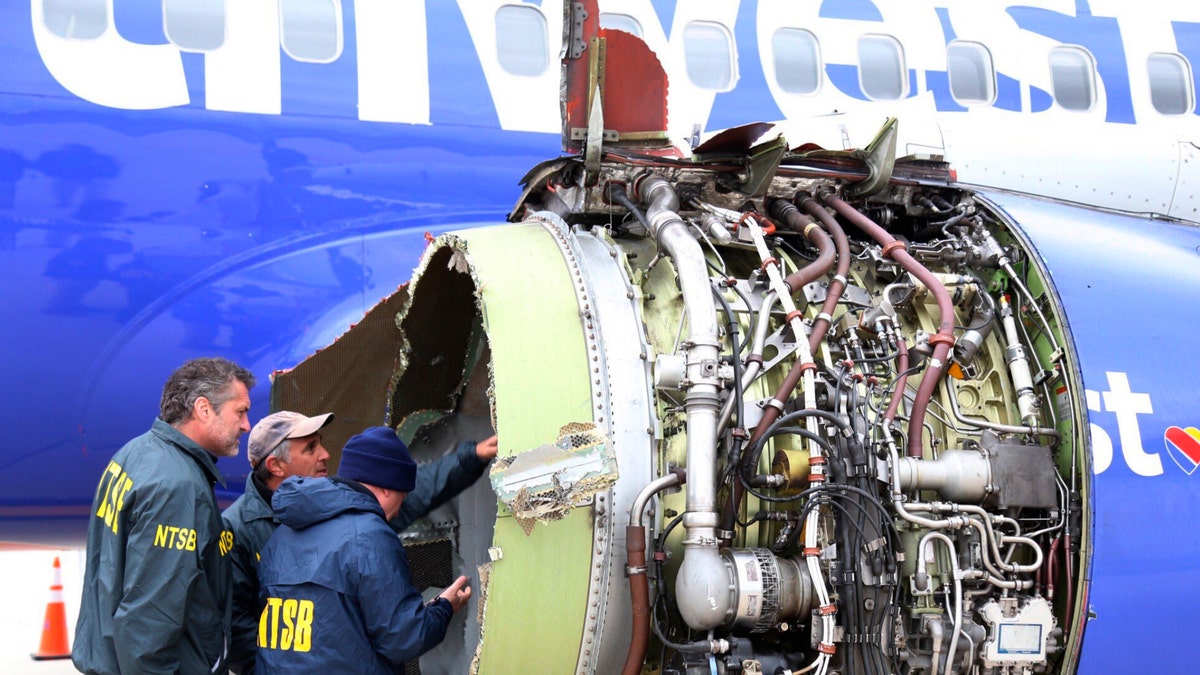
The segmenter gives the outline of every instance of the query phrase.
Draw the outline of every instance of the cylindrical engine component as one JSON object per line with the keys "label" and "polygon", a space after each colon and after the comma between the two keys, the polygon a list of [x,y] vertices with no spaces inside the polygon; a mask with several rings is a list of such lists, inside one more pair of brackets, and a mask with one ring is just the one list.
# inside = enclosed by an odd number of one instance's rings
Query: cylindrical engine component
{"label": "cylindrical engine component", "polygon": [[810,454],[808,450],[802,449],[782,449],[776,452],[772,462],[772,472],[784,476],[788,488],[799,488],[808,484],[810,473]]}
{"label": "cylindrical engine component", "polygon": [[902,489],[934,490],[949,501],[981,503],[991,490],[991,467],[989,461],[981,453],[968,450],[950,450],[943,452],[935,461],[909,457],[899,458],[896,469]]}
{"label": "cylindrical engine component", "polygon": [[732,590],[735,600],[732,604],[734,613],[727,625],[756,632],[765,632],[781,622],[810,613],[814,602],[814,594],[807,566],[794,558],[779,558],[765,548],[722,550],[722,555],[732,574],[735,584]]}
{"label": "cylindrical engine component", "polygon": [[701,218],[701,222],[703,226],[703,230],[719,244],[727,244],[732,240],[732,236],[723,219],[713,214],[704,214]]}
{"label": "cylindrical engine component", "polygon": [[974,360],[978,352],[987,336],[987,332],[990,332],[990,325],[985,325],[982,329],[978,330],[970,329],[961,334],[954,344],[954,353],[956,360],[965,365],[971,364]]}
{"label": "cylindrical engine component", "polygon": [[660,354],[655,358],[654,377],[654,384],[656,389],[679,390],[686,376],[686,359],[680,354]]}
{"label": "cylindrical engine component", "polygon": [[1020,417],[1023,423],[1029,426],[1037,426],[1039,401],[1035,392],[1028,359],[1018,337],[1015,321],[1007,296],[1002,296],[1000,303],[1000,314],[1008,345],[1005,350],[1005,355],[1017,394],[1017,400]]}

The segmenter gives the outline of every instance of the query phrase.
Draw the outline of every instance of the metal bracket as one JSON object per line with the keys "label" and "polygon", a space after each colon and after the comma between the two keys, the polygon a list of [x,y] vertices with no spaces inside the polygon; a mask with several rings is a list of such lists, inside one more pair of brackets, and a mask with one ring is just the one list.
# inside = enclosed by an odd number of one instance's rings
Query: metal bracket
{"label": "metal bracket", "polygon": [[603,104],[604,99],[606,40],[595,36],[591,41],[591,50],[589,56],[589,112],[587,136],[585,147],[585,184],[594,185],[598,179],[600,168],[604,135]]}
{"label": "metal bracket", "polygon": [[569,59],[577,59],[582,55],[586,47],[583,35],[584,29],[584,23],[588,15],[582,2],[571,2],[568,8],[564,7],[564,11],[570,11],[569,21],[564,22],[565,33],[564,38],[564,48]]}
{"label": "metal bracket", "polygon": [[585,184],[594,185],[597,181],[601,166],[601,162],[603,134],[603,116],[601,98],[599,89],[597,86],[589,114],[589,122],[585,152]]}
{"label": "metal bracket", "polygon": [[753,197],[761,196],[765,194],[773,179],[780,163],[789,146],[786,139],[781,135],[773,140],[759,145],[752,148],[747,165],[747,175],[746,180],[735,186],[738,191]]}
{"label": "metal bracket", "polygon": [[848,186],[845,191],[847,197],[856,199],[869,196],[878,192],[889,184],[894,168],[896,152],[898,119],[889,117],[876,136],[864,151],[858,151],[854,153],[866,162],[869,170],[869,176],[861,182]]}

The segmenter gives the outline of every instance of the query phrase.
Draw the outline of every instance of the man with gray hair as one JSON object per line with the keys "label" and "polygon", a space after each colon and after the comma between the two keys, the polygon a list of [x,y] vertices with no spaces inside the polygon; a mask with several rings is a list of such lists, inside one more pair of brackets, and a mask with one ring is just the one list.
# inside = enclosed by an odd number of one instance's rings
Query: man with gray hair
{"label": "man with gray hair", "polygon": [[230,635],[230,560],[233,536],[223,525],[212,485],[225,480],[214,464],[218,457],[237,456],[240,435],[248,431],[249,390],[256,384],[252,372],[222,357],[190,360],[172,373],[164,387],[159,415],[148,432],[130,441],[114,455],[101,477],[92,508],[88,534],[86,571],[72,657],[75,668],[86,673],[174,672],[225,674]]}
{"label": "man with gray hair", "polygon": [[[311,478],[327,476],[330,454],[322,444],[319,431],[333,420],[333,413],[327,413],[311,417],[293,411],[280,411],[263,418],[249,434],[247,453],[252,471],[246,482],[245,492],[223,514],[226,526],[234,533],[233,566],[233,636],[229,660],[230,669],[242,675],[254,672],[261,607],[259,596],[258,564],[260,553],[278,526],[271,505],[272,496],[285,479],[293,476]],[[406,525],[421,518],[471,485],[482,474],[497,451],[496,436],[481,442],[468,441],[460,442],[452,453],[417,469],[414,488],[403,513],[393,521],[393,527]]]}
{"label": "man with gray hair", "polygon": [[290,411],[280,411],[267,416],[254,426],[248,439],[247,454],[252,470],[246,481],[244,494],[222,513],[225,524],[234,534],[234,546],[232,554],[233,585],[232,640],[229,661],[231,670],[242,675],[254,672],[257,634],[260,610],[258,596],[259,586],[257,572],[259,554],[277,526],[271,506],[271,496],[284,479],[292,476],[311,477],[326,476],[329,453],[322,444],[319,431],[333,420],[333,413],[327,413],[311,417]]}

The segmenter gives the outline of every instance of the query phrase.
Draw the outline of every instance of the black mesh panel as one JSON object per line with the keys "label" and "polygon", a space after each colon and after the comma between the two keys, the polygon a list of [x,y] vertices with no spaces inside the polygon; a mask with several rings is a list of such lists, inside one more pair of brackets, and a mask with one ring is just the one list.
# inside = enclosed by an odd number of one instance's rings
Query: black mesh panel
{"label": "black mesh panel", "polygon": [[419,541],[405,544],[405,551],[415,587],[420,591],[431,587],[440,589],[449,586],[454,580],[452,562],[453,550],[451,540],[446,538],[424,541]]}

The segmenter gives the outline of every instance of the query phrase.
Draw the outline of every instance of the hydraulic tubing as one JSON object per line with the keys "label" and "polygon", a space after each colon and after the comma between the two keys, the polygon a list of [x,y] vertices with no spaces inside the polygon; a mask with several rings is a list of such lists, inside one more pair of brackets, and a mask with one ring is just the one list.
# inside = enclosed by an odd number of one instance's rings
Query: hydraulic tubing
{"label": "hydraulic tubing", "polygon": [[[829,286],[828,291],[820,312],[815,319],[809,337],[809,353],[816,353],[832,321],[831,313],[835,309],[847,282],[846,274],[850,263],[848,243],[844,233],[827,211],[814,202],[810,196],[803,194],[796,196],[809,213],[817,217],[832,236],[837,254],[837,272]],[[773,201],[771,205],[772,209],[779,212],[791,226],[802,232],[820,248],[820,241],[828,242],[830,236],[803,220],[795,209],[789,210],[781,206],[787,202]],[[802,378],[805,367],[804,361],[797,361],[777,390],[774,398],[778,401],[787,401]],[[801,271],[813,270],[804,276],[810,281],[828,273],[834,262],[823,254]],[[757,440],[765,429],[778,418],[781,410],[769,405],[764,411],[763,417],[749,442]],[[789,287],[794,293],[798,288],[791,285],[793,275],[788,277]]]}
{"label": "hydraulic tubing", "polygon": [[821,206],[808,193],[797,193],[795,201],[811,215],[816,218],[832,238],[835,244],[837,268],[827,290],[827,294],[820,313],[815,319],[810,342],[811,349],[815,351],[822,340],[832,320],[831,314],[836,307],[848,282],[847,276],[851,260],[848,240],[842,228],[826,209]]}
{"label": "hydraulic tubing", "polygon": [[940,382],[948,354],[953,346],[954,313],[951,298],[945,288],[930,271],[914,259],[905,249],[904,245],[875,222],[832,193],[824,193],[821,198],[839,214],[868,234],[883,247],[885,257],[890,257],[921,282],[933,294],[939,309],[939,326],[937,332],[929,337],[929,342],[935,346],[928,366],[922,379],[911,411],[908,440],[908,455],[914,457],[923,456],[924,422],[926,411],[936,386]]}
{"label": "hydraulic tubing", "polygon": [[646,561],[646,531],[643,521],[646,506],[651,498],[662,490],[679,485],[683,481],[682,472],[677,471],[663,476],[650,483],[638,494],[631,508],[626,535],[627,564],[626,571],[629,580],[632,604],[631,643],[621,675],[636,675],[641,672],[649,642],[650,626],[650,605]]}
{"label": "hydraulic tubing", "polygon": [[721,389],[717,375],[720,345],[716,320],[716,309],[703,252],[678,213],[679,199],[668,181],[652,173],[640,175],[634,184],[635,192],[646,207],[646,217],[660,250],[670,257],[676,270],[691,333],[683,345],[688,386],[685,398],[688,480],[686,484],[684,559],[677,574],[676,595],[680,613],[687,625],[696,630],[710,630],[722,624],[732,610],[732,599],[728,593],[729,573],[719,554],[716,473],[717,424]]}
{"label": "hydraulic tubing", "polygon": [[947,398],[950,403],[950,408],[955,420],[971,427],[985,429],[990,429],[999,433],[1012,434],[1029,434],[1049,437],[1053,439],[1053,446],[1057,447],[1061,440],[1061,434],[1057,429],[1043,427],[1010,425],[991,422],[985,419],[967,417],[960,409],[957,398],[957,390],[952,377],[944,381],[947,386]]}
{"label": "hydraulic tubing", "polygon": [[819,255],[813,262],[785,277],[785,282],[793,295],[809,283],[823,276],[833,265],[835,253],[831,239],[811,218],[800,213],[794,205],[782,199],[767,199],[768,213],[777,220],[781,220],[792,230],[803,235],[818,247]]}
{"label": "hydraulic tubing", "polygon": [[[741,384],[743,391],[753,383],[763,366],[762,354],[769,325],[769,320],[772,309],[777,300],[777,294],[773,291],[769,291],[765,297],[755,325],[755,331],[748,356],[745,360],[746,365]],[[717,429],[724,429],[731,419],[734,407],[739,403],[732,395],[726,402],[722,410]]]}
{"label": "hydraulic tubing", "polygon": [[893,421],[898,410],[900,402],[903,398],[907,384],[909,361],[906,339],[900,335],[897,341],[898,354],[897,363],[897,370],[900,374],[896,381],[892,396],[884,416],[888,421]]}
{"label": "hydraulic tubing", "polygon": [[929,532],[922,537],[918,546],[918,575],[925,575],[925,550],[931,540],[939,541],[944,544],[948,551],[953,572],[954,586],[954,621],[953,632],[947,652],[943,675],[949,675],[957,648],[958,637],[962,627],[962,575],[959,567],[957,554],[953,541],[943,533],[937,532]]}

